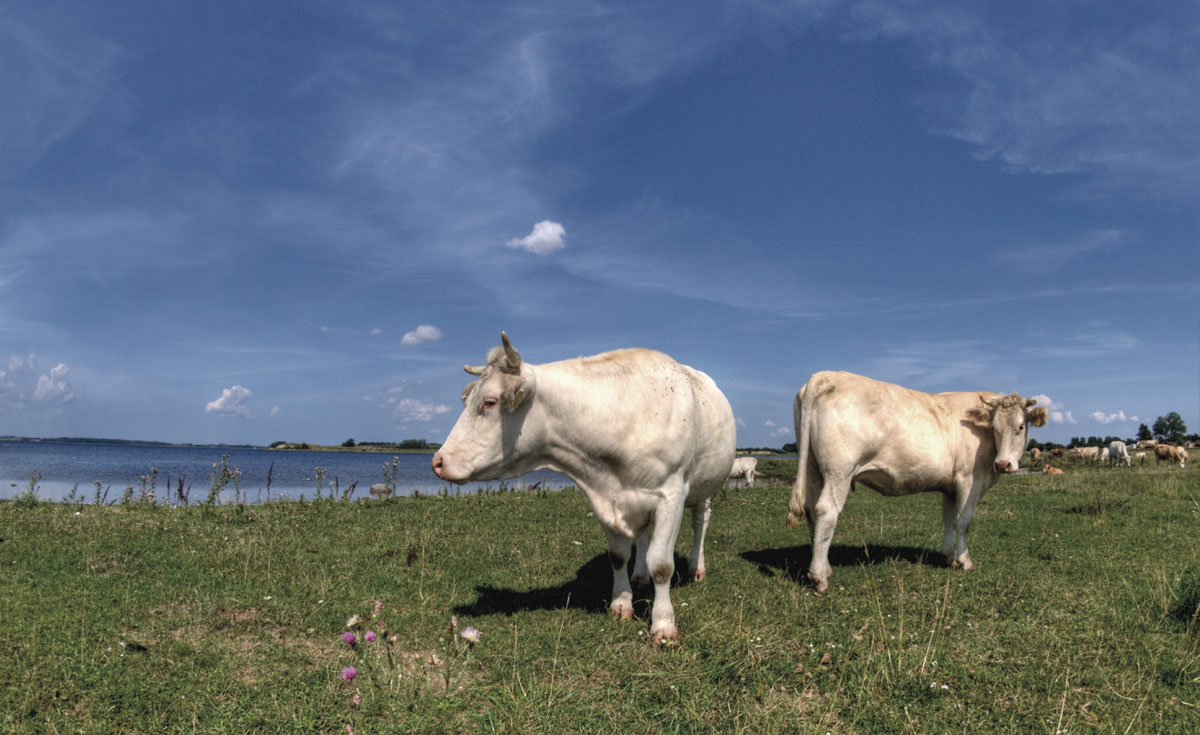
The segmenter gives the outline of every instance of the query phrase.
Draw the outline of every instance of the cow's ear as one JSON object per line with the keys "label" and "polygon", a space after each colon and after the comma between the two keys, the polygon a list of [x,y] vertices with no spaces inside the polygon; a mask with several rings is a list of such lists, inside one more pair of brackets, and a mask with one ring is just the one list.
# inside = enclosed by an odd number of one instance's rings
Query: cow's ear
{"label": "cow's ear", "polygon": [[463,403],[466,404],[468,397],[471,392],[481,381],[475,380],[468,383],[463,390],[461,397]]}
{"label": "cow's ear", "polygon": [[978,407],[969,409],[966,413],[967,420],[982,428],[990,428],[992,417],[990,412]]}
{"label": "cow's ear", "polygon": [[1036,407],[1028,412],[1027,417],[1027,421],[1034,426],[1039,427],[1043,426],[1046,424],[1048,417],[1048,410],[1044,407]]}
{"label": "cow's ear", "polygon": [[533,397],[535,382],[530,376],[505,376],[505,386],[503,394],[503,407],[510,412],[514,412]]}

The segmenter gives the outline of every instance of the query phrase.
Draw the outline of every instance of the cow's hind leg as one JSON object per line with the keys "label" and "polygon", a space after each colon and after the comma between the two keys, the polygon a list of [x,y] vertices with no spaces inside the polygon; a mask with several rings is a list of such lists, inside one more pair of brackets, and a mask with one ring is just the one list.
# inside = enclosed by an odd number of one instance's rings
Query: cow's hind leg
{"label": "cow's hind leg", "polygon": [[613,573],[613,584],[610,608],[610,614],[621,619],[633,619],[632,591],[628,570],[628,561],[631,549],[631,541],[621,533],[606,529],[608,544],[608,555]]}
{"label": "cow's hind leg", "polygon": [[653,583],[647,562],[647,553],[650,543],[652,526],[647,524],[638,537],[634,548],[635,557],[632,580],[636,584],[648,586]]}
{"label": "cow's hind leg", "polygon": [[942,553],[945,558],[947,565],[953,566],[955,561],[955,530],[957,515],[957,507],[955,496],[951,493],[944,493],[942,499],[944,534],[942,549]]}
{"label": "cow's hind leg", "polygon": [[689,570],[691,578],[695,581],[702,581],[706,575],[704,552],[703,545],[711,514],[711,506],[710,499],[706,498],[692,508],[693,543],[689,559]]}
{"label": "cow's hind leg", "polygon": [[832,569],[829,563],[828,554],[838,517],[848,495],[851,482],[849,478],[842,479],[826,475],[818,498],[808,514],[810,527],[812,534],[812,557],[808,577],[815,584],[817,592],[824,592],[828,587],[828,580],[832,575]]}

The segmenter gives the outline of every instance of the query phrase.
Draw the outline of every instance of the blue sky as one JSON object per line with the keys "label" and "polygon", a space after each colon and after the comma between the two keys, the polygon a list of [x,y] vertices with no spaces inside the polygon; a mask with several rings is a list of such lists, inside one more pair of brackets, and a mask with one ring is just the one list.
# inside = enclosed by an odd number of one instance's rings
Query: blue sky
{"label": "blue sky", "polygon": [[581,3],[14,3],[0,26],[0,116],[0,434],[229,442],[443,439],[459,413],[464,363],[479,363],[504,328],[527,361],[540,363],[632,345],[657,348],[712,375],[734,406],[741,446],[778,446],[792,440],[791,399],[813,371],[840,368],[924,390],[1012,390],[1051,401],[1052,422],[1033,436],[1124,435],[1172,410],[1200,430],[1200,7],[1194,3],[871,2]]}

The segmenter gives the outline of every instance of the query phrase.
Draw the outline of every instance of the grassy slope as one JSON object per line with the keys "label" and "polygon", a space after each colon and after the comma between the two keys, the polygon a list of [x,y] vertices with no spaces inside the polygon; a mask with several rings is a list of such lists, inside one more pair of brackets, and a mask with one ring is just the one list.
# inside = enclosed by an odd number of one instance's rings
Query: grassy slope
{"label": "grassy slope", "polygon": [[[809,556],[807,532],[784,530],[785,486],[725,491],[716,501],[708,546],[708,581],[673,588],[682,645],[659,652],[647,643],[648,603],[641,599],[636,623],[613,622],[605,612],[611,582],[600,530],[579,491],[452,498],[184,509],[0,505],[0,732],[343,732],[349,723],[359,732],[1051,732],[1200,732],[1200,624],[1186,620],[1200,593],[1200,472],[1162,467],[1006,478],[981,503],[971,537],[974,572],[947,570],[940,559],[940,503],[932,494],[891,500],[863,490],[852,494],[835,535],[831,592],[817,597],[801,581]],[[368,615],[377,598],[395,642],[346,646],[339,637],[350,614]],[[447,656],[445,626],[451,613],[484,633],[471,656]],[[342,682],[339,671],[352,663],[361,671],[353,682]],[[685,522],[677,548],[686,554],[691,526]]]}

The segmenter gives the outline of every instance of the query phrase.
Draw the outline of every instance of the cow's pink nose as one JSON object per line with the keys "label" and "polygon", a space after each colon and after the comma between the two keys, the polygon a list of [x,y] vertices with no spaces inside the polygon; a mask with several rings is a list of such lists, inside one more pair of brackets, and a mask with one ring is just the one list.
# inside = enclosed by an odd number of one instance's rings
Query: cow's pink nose
{"label": "cow's pink nose", "polygon": [[434,473],[440,478],[443,476],[444,466],[444,461],[440,453],[434,455],[432,462],[432,468]]}
{"label": "cow's pink nose", "polygon": [[1012,466],[1011,462],[1004,460],[999,460],[995,462],[995,468],[997,472],[1006,474],[1012,472]]}

